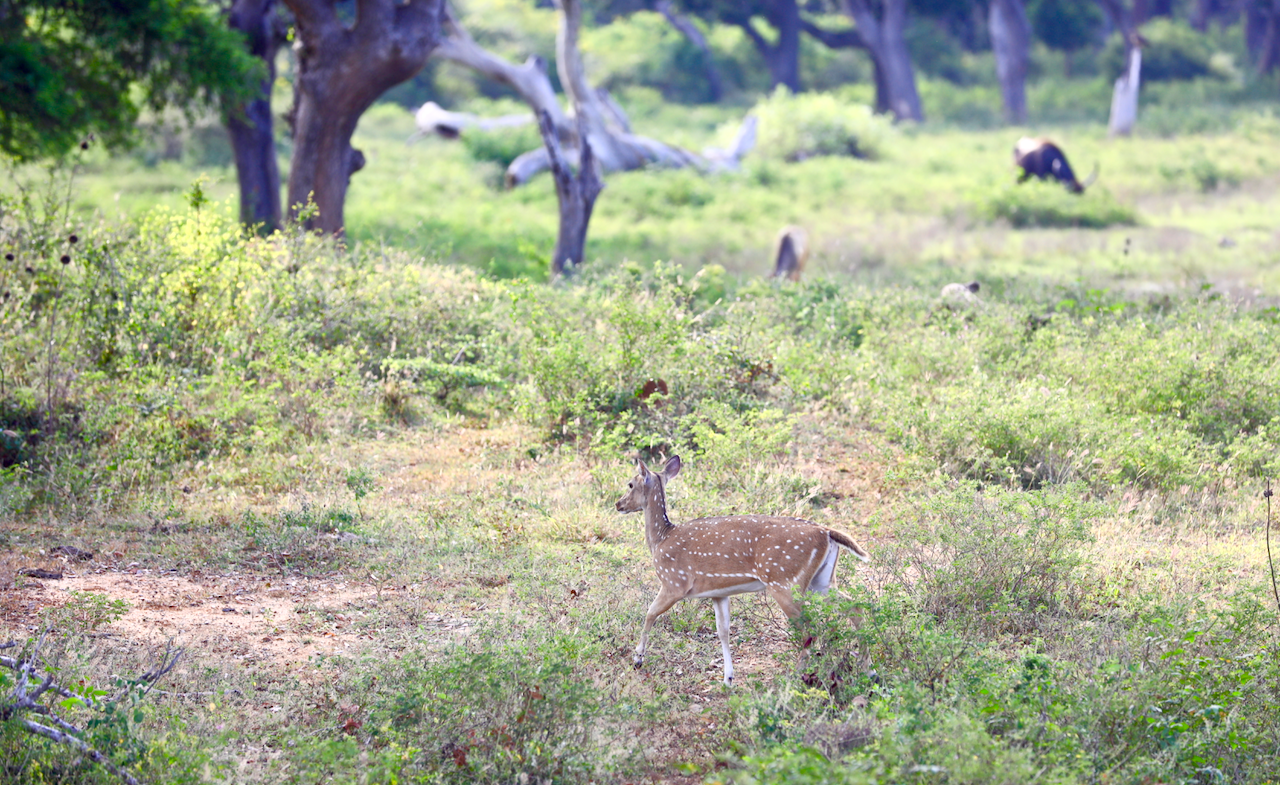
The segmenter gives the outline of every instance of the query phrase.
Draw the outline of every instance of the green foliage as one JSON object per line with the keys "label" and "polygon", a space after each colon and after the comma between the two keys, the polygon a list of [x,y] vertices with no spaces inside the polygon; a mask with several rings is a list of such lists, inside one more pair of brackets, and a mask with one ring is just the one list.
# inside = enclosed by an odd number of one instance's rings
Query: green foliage
{"label": "green foliage", "polygon": [[[1186,22],[1164,18],[1157,18],[1143,25],[1140,32],[1147,42],[1142,51],[1142,80],[1153,82],[1189,80],[1215,74],[1210,62],[1214,53],[1206,35],[1191,28]],[[1103,72],[1115,78],[1127,69],[1125,44],[1117,34],[1109,39],[1100,56]]]}
{"label": "green foliage", "polygon": [[665,99],[687,103],[710,101],[710,88],[706,75],[706,64],[703,53],[659,14],[652,11],[639,11],[624,19],[584,31],[582,42],[583,57],[594,82],[612,91],[633,86],[657,87]]}
{"label": "green foliage", "polygon": [[994,189],[975,199],[976,213],[989,220],[1003,220],[1017,228],[1075,227],[1082,228],[1100,228],[1138,224],[1137,212],[1131,207],[1120,203],[1104,188],[1096,186],[1090,188],[1083,194],[1072,194],[1061,184],[1051,180],[1043,182],[1033,180],[1017,185],[1007,185]]}
{"label": "green foliage", "polygon": [[1275,464],[1258,446],[1272,441],[1271,402],[1277,391],[1267,353],[1276,350],[1266,319],[1214,300],[1188,303],[1168,313],[1096,289],[1031,308],[991,311],[966,319],[935,312],[925,327],[903,327],[874,337],[861,351],[872,364],[858,376],[876,376],[875,386],[856,385],[876,394],[876,409],[897,438],[932,457],[948,472],[1022,487],[1081,480],[1102,489],[1128,483],[1159,487],[1201,487],[1240,472],[1252,476]]}
{"label": "green foliage", "polygon": [[[1143,607],[1128,620],[1096,624],[1089,609],[1077,614],[1050,611],[1029,624],[1013,604],[1003,609],[958,602],[944,623],[920,604],[933,601],[934,592],[904,581],[876,598],[866,592],[809,601],[796,641],[809,655],[793,678],[737,700],[747,742],[740,767],[711,777],[708,782],[878,782],[945,773],[947,782],[1086,781],[1104,771],[1122,779],[1197,782],[1218,777],[1241,782],[1266,782],[1278,756],[1266,736],[1277,724],[1268,708],[1276,666],[1268,661],[1266,633],[1258,624],[1263,607],[1251,591],[1227,597],[1221,610],[1161,605]],[[994,557],[991,574],[1019,575],[1026,567],[997,555],[1003,541],[980,543],[980,532],[965,533],[966,520],[954,519],[959,535]],[[1033,525],[1028,529],[1079,564],[1078,537],[1059,543],[1053,533]],[[963,568],[944,577],[965,587],[986,581]],[[1063,589],[1079,594],[1088,576],[1073,568]],[[996,643],[1002,631],[1025,643],[1001,649]],[[916,545],[886,555],[907,565]],[[1008,513],[1025,503],[1010,497],[998,503]],[[941,582],[930,585],[952,597],[955,591]],[[1005,596],[1023,596],[1017,589],[1005,588]],[[1049,497],[1030,497],[1033,508]],[[1105,644],[1108,655],[1094,655]]]}
{"label": "green foliage", "polygon": [[890,120],[873,114],[869,106],[846,103],[832,94],[808,93],[793,95],[784,88],[779,88],[756,105],[752,112],[760,119],[756,150],[760,155],[792,161],[823,155],[843,155],[874,160],[883,156],[894,133]]}
{"label": "green foliage", "polygon": [[1035,0],[1027,10],[1035,36],[1051,48],[1068,52],[1074,52],[1094,42],[1104,21],[1103,13],[1096,3],[1085,0]]}
{"label": "green foliage", "polygon": [[536,125],[531,123],[527,125],[482,131],[473,129],[462,134],[460,138],[463,145],[474,160],[481,162],[493,162],[504,169],[519,155],[539,148],[543,143]]}
{"label": "green foliage", "polygon": [[398,670],[393,684],[384,686],[378,703],[369,714],[372,739],[432,751],[417,759],[418,774],[437,782],[509,783],[522,774],[533,780],[583,782],[596,780],[596,773],[610,768],[611,758],[628,746],[617,730],[608,728],[600,689],[582,672],[598,649],[575,637],[552,634],[520,645],[482,643],[452,648],[441,657],[406,661]]}
{"label": "green foliage", "polygon": [[68,602],[46,608],[42,615],[43,626],[61,633],[74,635],[92,633],[101,627],[117,620],[129,612],[130,606],[123,600],[118,599],[112,600],[100,593],[75,590],[70,590]]}
{"label": "green foliage", "polygon": [[1090,519],[1102,513],[1100,508],[1091,509],[1080,501],[1080,489],[1067,486],[1049,493],[993,491],[986,495],[937,494],[927,501],[919,519],[900,529],[900,549],[889,565],[904,578],[913,570],[919,577],[901,582],[905,593],[913,599],[913,606],[941,620],[959,617],[980,617],[988,613],[1005,618],[1014,613],[1062,613],[1079,604],[1079,596],[1072,597],[1084,559],[1079,548],[1088,540]]}
{"label": "green foliage", "polygon": [[28,0],[9,5],[0,33],[0,151],[23,160],[65,153],[91,131],[111,144],[127,141],[140,107],[232,105],[250,93],[262,68],[249,54],[240,37],[225,26],[210,7],[190,0],[114,3],[89,2],[73,4]]}

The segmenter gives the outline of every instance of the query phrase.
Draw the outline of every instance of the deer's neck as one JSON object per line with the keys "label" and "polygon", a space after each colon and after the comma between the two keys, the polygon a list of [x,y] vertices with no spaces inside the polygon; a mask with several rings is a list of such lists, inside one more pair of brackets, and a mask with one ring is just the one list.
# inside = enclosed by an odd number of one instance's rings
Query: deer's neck
{"label": "deer's neck", "polygon": [[646,531],[646,541],[651,553],[666,537],[675,527],[668,519],[664,490],[660,487],[655,495],[649,499],[644,508]]}

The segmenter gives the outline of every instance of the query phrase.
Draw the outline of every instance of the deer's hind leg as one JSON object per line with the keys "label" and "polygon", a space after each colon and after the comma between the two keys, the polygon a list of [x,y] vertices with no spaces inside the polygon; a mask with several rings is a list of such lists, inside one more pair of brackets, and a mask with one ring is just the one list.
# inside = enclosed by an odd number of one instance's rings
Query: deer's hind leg
{"label": "deer's hind leg", "polygon": [[649,632],[655,620],[669,609],[684,596],[683,593],[670,589],[664,584],[648,609],[643,627],[639,644],[635,651],[634,668],[639,669],[643,665]]}
{"label": "deer's hind leg", "polygon": [[801,608],[794,598],[791,587],[783,584],[774,584],[766,586],[766,594],[777,603],[789,620],[794,621],[801,615]]}

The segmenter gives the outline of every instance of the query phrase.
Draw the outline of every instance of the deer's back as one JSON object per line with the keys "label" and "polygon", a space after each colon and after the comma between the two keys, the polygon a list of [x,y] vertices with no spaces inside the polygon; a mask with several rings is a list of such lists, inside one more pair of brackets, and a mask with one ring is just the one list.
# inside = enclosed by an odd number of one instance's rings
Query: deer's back
{"label": "deer's back", "polygon": [[808,555],[811,550],[820,548],[824,553],[827,546],[828,530],[810,521],[801,518],[753,515],[736,515],[694,519],[677,526],[665,537],[656,550],[663,554],[685,554],[703,559],[741,561],[767,558],[788,561]]}

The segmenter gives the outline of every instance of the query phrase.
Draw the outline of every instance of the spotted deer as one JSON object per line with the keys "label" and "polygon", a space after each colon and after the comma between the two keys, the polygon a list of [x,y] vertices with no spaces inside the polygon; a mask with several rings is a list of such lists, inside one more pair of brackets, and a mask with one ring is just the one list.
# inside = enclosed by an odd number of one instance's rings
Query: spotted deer
{"label": "spotted deer", "polygon": [[673,455],[659,472],[652,471],[641,461],[627,493],[615,504],[618,511],[625,513],[644,511],[646,541],[662,588],[647,611],[634,661],[635,669],[643,665],[649,633],[656,619],[684,598],[709,598],[713,601],[718,633],[724,657],[724,684],[732,686],[734,672],[731,660],[729,598],[736,594],[765,591],[792,621],[802,613],[792,593],[794,588],[825,595],[831,584],[841,547],[865,562],[870,556],[848,536],[800,518],[757,515],[740,515],[694,519],[676,527],[668,520],[664,486],[681,471],[681,458]]}

